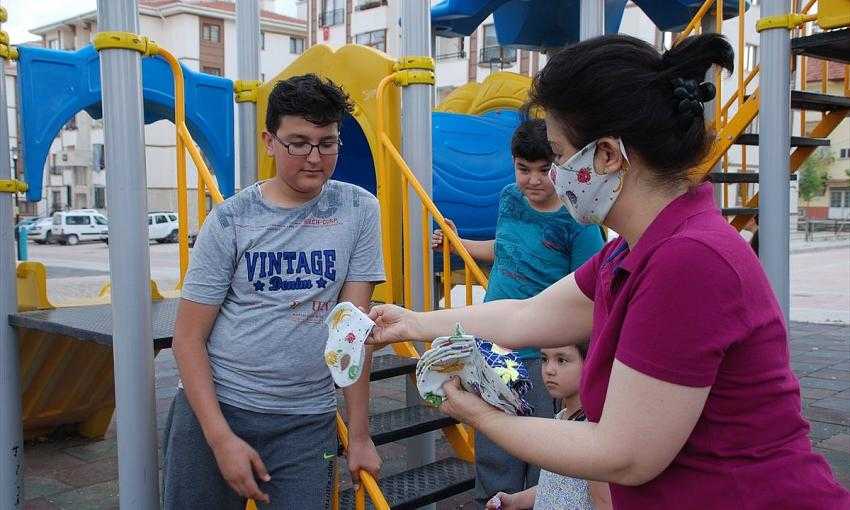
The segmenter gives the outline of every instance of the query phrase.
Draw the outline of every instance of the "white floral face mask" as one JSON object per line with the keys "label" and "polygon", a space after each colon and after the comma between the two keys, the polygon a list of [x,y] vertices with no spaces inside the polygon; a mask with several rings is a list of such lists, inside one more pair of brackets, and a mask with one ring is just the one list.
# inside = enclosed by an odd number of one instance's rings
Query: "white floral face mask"
{"label": "white floral face mask", "polygon": [[608,174],[597,172],[594,167],[594,162],[598,141],[593,141],[579,151],[562,164],[552,163],[549,175],[554,185],[557,194],[575,220],[582,224],[602,224],[622,190],[623,178],[628,162],[624,145],[620,139],[619,146],[627,165],[621,170]]}

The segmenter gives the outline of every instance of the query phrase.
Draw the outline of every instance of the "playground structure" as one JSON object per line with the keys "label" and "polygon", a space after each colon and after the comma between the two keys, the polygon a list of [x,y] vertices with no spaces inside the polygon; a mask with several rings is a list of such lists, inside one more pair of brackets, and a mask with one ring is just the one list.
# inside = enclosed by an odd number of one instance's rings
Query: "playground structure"
{"label": "playground structure", "polygon": [[[22,437],[62,424],[79,424],[79,432],[92,438],[103,435],[119,400],[118,427],[122,506],[151,508],[158,502],[152,359],[158,349],[170,347],[176,299],[188,264],[188,220],[185,148],[199,170],[199,193],[218,203],[235,191],[233,100],[240,106],[240,154],[255,161],[256,174],[240,176],[241,185],[273,176],[274,164],[258,144],[268,97],[275,81],[310,71],[332,79],[350,93],[356,108],[342,126],[344,147],[334,178],[360,185],[379,196],[387,282],[376,289],[373,299],[423,310],[439,305],[451,307],[451,286],[463,283],[470,304],[472,284],[486,286],[486,277],[445,224],[444,214],[456,221],[464,237],[492,238],[499,190],[512,179],[508,143],[530,83],[529,78],[504,72],[457,89],[432,111],[428,89],[434,82],[434,65],[428,56],[430,18],[438,35],[457,35],[473,30],[492,12],[501,43],[523,47],[557,46],[617,29],[625,1],[564,1],[558,16],[540,16],[539,2],[495,0],[443,0],[432,7],[403,4],[404,57],[396,60],[370,48],[351,45],[336,50],[316,45],[267,83],[258,83],[247,56],[236,82],[191,71],[178,64],[168,51],[135,33],[135,1],[99,2],[99,25],[103,31],[90,47],[73,52],[11,47],[0,38],[3,58],[18,58],[26,184],[4,182],[0,192],[27,189],[27,198],[38,200],[47,146],[66,119],[82,109],[105,120],[108,146],[127,147],[125,155],[109,150],[107,167],[127,170],[108,174],[109,201],[123,206],[110,211],[113,239],[110,243],[111,282],[98,299],[63,307],[48,300],[44,266],[31,261],[14,267],[11,253],[2,252],[0,312],[12,317],[0,340],[2,407],[10,410],[0,424],[3,457],[0,502],[20,505]],[[850,65],[846,68],[843,96],[789,90],[791,30],[795,54],[850,62],[849,0],[820,0],[816,15],[812,0],[792,11],[785,1],[764,0],[762,68],[737,74],[737,93],[714,100],[712,122],[718,137],[709,158],[691,172],[694,182],[708,179],[717,184],[721,203],[736,229],[760,214],[762,260],[788,317],[788,178],[850,111]],[[441,430],[458,457],[434,462],[432,448],[423,443],[418,454],[424,465],[379,481],[364,473],[360,492],[335,492],[335,507],[363,507],[367,495],[374,508],[413,508],[471,488],[473,449],[470,430],[417,401],[407,409],[370,417],[370,428],[376,445]],[[140,155],[141,123],[170,118],[176,125],[181,274],[177,289],[160,290],[150,279],[144,240],[144,156]],[[746,1],[665,2],[659,0],[636,2],[663,29],[681,28],[680,38],[704,30],[720,30],[722,19],[746,16]],[[371,380],[411,374],[418,354],[412,344],[396,344],[395,355],[373,366]],[[729,172],[727,152],[733,144],[760,144],[761,172]],[[12,246],[10,193],[0,193],[0,238],[4,250]],[[791,137],[788,106],[819,113],[819,122],[809,131],[802,113],[800,137]],[[239,2],[240,44],[260,32],[245,2]],[[42,100],[47,76],[70,84],[50,104]],[[432,254],[427,237],[435,223],[448,235],[442,253]],[[735,183],[747,208],[728,209],[729,184]],[[756,116],[762,117],[760,135],[743,134]],[[743,69],[743,23],[739,23],[738,69]],[[347,430],[337,415],[341,445],[347,445]],[[0,122],[0,143],[9,143],[4,122]],[[747,188],[758,182],[766,200]],[[129,199],[117,200],[117,189],[129,190]],[[810,23],[826,31],[808,36]],[[805,76],[805,58],[797,67]]]}

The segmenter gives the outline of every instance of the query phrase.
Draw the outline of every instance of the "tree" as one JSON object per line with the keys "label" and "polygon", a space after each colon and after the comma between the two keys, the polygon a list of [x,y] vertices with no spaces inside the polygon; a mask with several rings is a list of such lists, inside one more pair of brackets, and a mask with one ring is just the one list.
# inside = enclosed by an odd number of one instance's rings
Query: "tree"
{"label": "tree", "polygon": [[835,158],[831,150],[824,147],[820,147],[808,158],[804,161],[800,168],[798,188],[799,190],[799,196],[808,206],[811,199],[818,196],[822,196],[825,192],[827,183],[829,179],[829,169],[835,160]]}

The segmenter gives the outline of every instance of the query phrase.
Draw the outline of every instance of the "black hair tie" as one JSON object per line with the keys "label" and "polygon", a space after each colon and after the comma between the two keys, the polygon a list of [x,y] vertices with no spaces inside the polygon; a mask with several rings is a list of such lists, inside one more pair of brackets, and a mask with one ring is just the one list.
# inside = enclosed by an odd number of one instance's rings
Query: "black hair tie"
{"label": "black hair tie", "polygon": [[672,80],[673,90],[673,94],[677,104],[677,110],[679,114],[679,123],[681,128],[686,129],[690,126],[695,118],[702,118],[704,112],[703,103],[710,101],[716,96],[716,90],[713,84],[709,82],[698,83],[697,80],[677,78]]}

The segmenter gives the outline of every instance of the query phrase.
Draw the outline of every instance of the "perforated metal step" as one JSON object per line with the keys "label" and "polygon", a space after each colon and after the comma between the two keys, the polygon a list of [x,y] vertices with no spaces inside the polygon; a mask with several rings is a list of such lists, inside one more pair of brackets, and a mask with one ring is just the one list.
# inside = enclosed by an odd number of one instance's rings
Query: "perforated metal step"
{"label": "perforated metal step", "polygon": [[375,355],[373,359],[370,377],[370,381],[376,381],[407,374],[414,373],[417,362],[417,359],[406,358],[394,355]]}
{"label": "perforated metal step", "polygon": [[795,54],[801,55],[850,64],[850,29],[826,31],[803,37],[793,38],[791,41],[791,51]]}
{"label": "perforated metal step", "polygon": [[[827,139],[814,138],[804,137],[792,136],[790,140],[790,147],[810,147],[829,146],[831,142]],[[740,145],[755,146],[759,145],[759,134],[741,134],[735,141],[735,143]]]}
{"label": "perforated metal step", "polygon": [[[758,183],[761,175],[757,172],[745,172],[741,173],[731,172],[723,173],[717,172],[708,173],[708,181],[714,183]],[[796,174],[790,174],[790,180],[793,181],[797,180]]]}
{"label": "perforated metal step", "polygon": [[436,409],[423,405],[414,406],[369,416],[369,425],[371,437],[376,445],[384,444],[415,436],[440,429],[458,423],[453,419],[443,414]]}
{"label": "perforated metal step", "polygon": [[[387,477],[379,480],[380,487],[392,509],[397,510],[404,510],[413,509],[448,498],[474,488],[474,465],[455,458],[448,458]],[[350,489],[340,493],[340,510],[354,509],[354,492]],[[367,508],[374,508],[367,500]]]}
{"label": "perforated metal step", "polygon": [[791,91],[791,102],[792,108],[802,110],[826,112],[846,109],[850,109],[850,97],[816,93],[799,91]]}
{"label": "perforated metal step", "polygon": [[734,207],[729,208],[723,208],[721,211],[724,216],[750,215],[754,215],[758,214],[759,210],[758,208]]}

